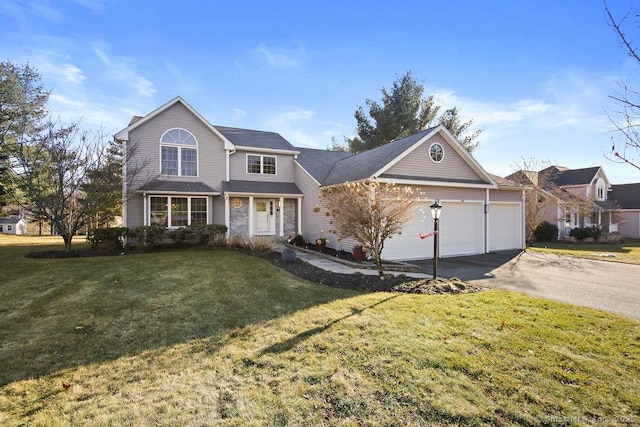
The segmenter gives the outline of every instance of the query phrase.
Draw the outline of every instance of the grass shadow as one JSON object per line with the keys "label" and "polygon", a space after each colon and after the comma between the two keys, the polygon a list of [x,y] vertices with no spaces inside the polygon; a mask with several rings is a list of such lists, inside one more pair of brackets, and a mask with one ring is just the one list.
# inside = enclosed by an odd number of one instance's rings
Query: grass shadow
{"label": "grass shadow", "polygon": [[349,318],[360,315],[366,310],[372,308],[399,297],[402,294],[397,294],[381,300],[364,308],[351,307],[351,313],[336,319],[332,320],[325,324],[302,332],[284,341],[268,346],[259,353],[259,356],[276,353],[282,353],[288,351],[297,345],[312,337],[329,329],[333,326]]}
{"label": "grass shadow", "polygon": [[0,268],[3,272],[0,293],[0,386],[16,381],[48,375],[64,369],[108,361],[203,338],[216,338],[230,331],[266,321],[316,305],[356,295],[355,291],[327,287],[304,281],[279,269],[260,259],[230,251],[181,251],[128,255],[117,257],[98,257],[67,259],[31,259],[14,255],[23,251],[9,245],[0,246]]}

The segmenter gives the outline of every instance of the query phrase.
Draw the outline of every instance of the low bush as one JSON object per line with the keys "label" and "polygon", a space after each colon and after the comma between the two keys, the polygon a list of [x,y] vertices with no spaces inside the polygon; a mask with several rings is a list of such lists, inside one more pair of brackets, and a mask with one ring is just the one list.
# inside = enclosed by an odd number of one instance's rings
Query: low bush
{"label": "low bush", "polygon": [[548,242],[557,240],[558,232],[558,226],[547,221],[543,221],[543,222],[539,224],[536,228],[534,232],[534,237],[535,241],[542,242]]}
{"label": "low bush", "polygon": [[247,244],[243,236],[239,234],[231,234],[227,240],[227,244],[229,248],[234,249],[240,249],[246,246]]}
{"label": "low bush", "polygon": [[602,233],[601,229],[595,225],[590,227],[585,227],[575,228],[570,231],[570,237],[574,237],[578,240],[582,240],[589,239],[597,240],[601,237]]}
{"label": "low bush", "polygon": [[249,240],[248,245],[250,249],[253,254],[258,256],[266,254],[274,250],[275,246],[273,241],[267,237],[263,236],[252,236]]}
{"label": "low bush", "polygon": [[90,246],[91,250],[103,252],[113,252],[120,251],[124,245],[124,238],[128,233],[129,230],[125,227],[109,227],[105,228],[97,228],[88,233],[86,239]]}
{"label": "low bush", "polygon": [[152,247],[156,246],[161,243],[165,236],[166,230],[164,226],[158,225],[153,225],[149,226],[140,226],[129,229],[127,236],[137,240],[141,244],[146,247]]}

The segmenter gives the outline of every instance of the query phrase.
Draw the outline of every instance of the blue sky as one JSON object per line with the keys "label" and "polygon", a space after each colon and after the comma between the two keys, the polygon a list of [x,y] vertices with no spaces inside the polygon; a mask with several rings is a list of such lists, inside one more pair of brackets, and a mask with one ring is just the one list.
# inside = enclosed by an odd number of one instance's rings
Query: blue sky
{"label": "blue sky", "polygon": [[[604,157],[616,135],[606,113],[615,114],[616,107],[609,98],[621,80],[640,88],[637,65],[631,62],[606,21],[601,0],[441,1],[246,1],[4,0],[0,5],[0,60],[33,65],[40,72],[44,86],[52,91],[49,108],[64,120],[81,120],[86,128],[102,127],[111,134],[126,126],[132,115],[145,115],[179,94],[213,124],[279,132],[295,146],[322,148],[331,147],[331,137],[354,136],[356,124],[353,112],[368,99],[380,99],[380,91],[409,70],[443,108],[458,106],[464,120],[474,119],[474,127],[484,129],[475,157],[488,172],[507,176],[524,159],[536,159],[574,168],[602,165],[612,183],[639,182],[640,172],[630,166],[615,164]],[[614,13],[622,17],[633,5],[633,0],[608,0]],[[637,23],[630,20],[629,33],[640,39]]]}

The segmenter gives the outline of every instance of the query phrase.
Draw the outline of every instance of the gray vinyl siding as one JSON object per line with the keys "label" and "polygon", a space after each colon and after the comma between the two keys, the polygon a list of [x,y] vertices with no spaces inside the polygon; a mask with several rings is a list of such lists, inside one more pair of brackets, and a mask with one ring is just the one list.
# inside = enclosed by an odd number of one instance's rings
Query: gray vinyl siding
{"label": "gray vinyl siding", "polygon": [[[237,151],[230,156],[230,180],[260,181],[273,182],[294,182],[294,155],[272,154],[259,152],[243,151]],[[276,159],[276,174],[259,174],[247,173],[247,154],[274,156]]]}
{"label": "gray vinyl siding", "polygon": [[[296,183],[305,196],[302,199],[302,210],[301,214],[302,222],[302,235],[306,241],[311,242],[320,236],[320,230],[324,230],[326,235],[328,235],[329,224],[329,220],[325,215],[323,210],[320,212],[314,212],[314,208],[321,206],[318,199],[319,188],[318,185],[300,166],[296,164]],[[331,236],[327,236],[330,240],[335,241]]]}
{"label": "gray vinyl siding", "polygon": [[[151,180],[159,177],[166,180],[203,182],[217,191],[221,191],[221,183],[226,177],[225,169],[226,161],[223,141],[215,134],[198,118],[179,102],[129,133],[129,146],[135,148],[130,164],[139,164],[146,163],[145,167],[138,175],[136,181],[129,189],[130,193]],[[194,177],[182,176],[160,176],[160,140],[165,131],[174,128],[182,128],[192,133],[198,141],[198,176]],[[127,204],[127,226],[131,227],[143,224],[144,209],[141,195],[130,194]],[[218,201],[219,197],[214,197],[212,218],[214,223],[224,223],[224,204]]]}
{"label": "gray vinyl siding", "polygon": [[485,200],[485,189],[469,188],[445,187],[418,187],[416,189],[418,193],[424,193],[424,195],[418,195],[422,198],[426,197],[428,200],[438,199],[450,201],[474,201]]}
{"label": "gray vinyl siding", "polygon": [[517,202],[521,201],[522,195],[522,190],[490,190],[489,196],[489,200],[495,202]]}
{"label": "gray vinyl siding", "polygon": [[[426,177],[436,177],[450,179],[483,180],[466,162],[438,133],[426,141],[386,171],[385,174],[391,174]],[[437,142],[441,144],[444,150],[444,159],[439,163],[433,162],[430,157],[429,150],[432,144]]]}
{"label": "gray vinyl siding", "polygon": [[133,194],[127,201],[127,221],[124,225],[131,228],[144,225],[144,213],[143,196],[140,194]]}

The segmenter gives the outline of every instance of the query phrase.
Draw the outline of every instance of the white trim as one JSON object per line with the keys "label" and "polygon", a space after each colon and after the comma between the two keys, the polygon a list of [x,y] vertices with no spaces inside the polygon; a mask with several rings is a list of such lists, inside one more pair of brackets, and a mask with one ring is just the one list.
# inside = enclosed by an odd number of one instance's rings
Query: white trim
{"label": "white trim", "polygon": [[238,145],[233,148],[237,151],[265,153],[269,155],[272,154],[292,155],[296,156],[300,154],[300,151],[293,150],[275,149],[246,146],[242,146]]}
{"label": "white trim", "polygon": [[298,209],[296,213],[297,221],[297,234],[302,234],[302,197],[298,198]]}
{"label": "white trim", "polygon": [[[431,161],[437,164],[441,163],[444,160],[445,156],[445,152],[444,148],[441,143],[440,143],[436,141],[431,143],[428,150],[428,154]],[[432,148],[436,145],[440,146],[441,152],[442,157],[438,160],[433,159],[433,157],[431,152]]]}
{"label": "white trim", "polygon": [[254,196],[249,196],[248,215],[248,222],[249,220],[248,228],[249,234],[251,237],[254,233]]}
{"label": "white trim", "polygon": [[279,219],[280,225],[279,236],[284,236],[284,197],[280,197],[278,201],[278,205]]}
{"label": "white trim", "polygon": [[[168,176],[191,177],[195,178],[200,176],[199,153],[199,144],[195,135],[188,130],[180,127],[175,127],[165,131],[160,138],[159,145],[159,166],[160,176]],[[163,161],[162,150],[163,147],[170,147],[177,148],[178,152],[177,159],[177,175],[165,174],[162,173],[162,165]],[[194,150],[196,151],[196,175],[184,175],[182,172],[182,148]],[[188,144],[162,142],[162,140],[168,132],[174,131],[172,130],[179,130],[188,133],[196,142],[195,146]]]}
{"label": "white trim", "polygon": [[303,195],[299,194],[293,194],[271,193],[266,193],[244,192],[225,192],[225,194],[231,196],[246,197],[251,196],[259,198],[281,198],[279,197],[288,198],[303,198]]}
{"label": "white trim", "polygon": [[225,218],[224,216],[225,225],[227,228],[227,237],[231,236],[230,235],[231,224],[230,223],[230,203],[229,199],[230,199],[228,194],[225,194],[224,197],[225,204],[224,206]]}
{"label": "white trim", "polygon": [[[278,157],[274,155],[257,154],[249,152],[247,152],[245,156],[245,175],[259,175],[278,176]],[[248,159],[249,156],[260,157],[260,172],[249,172],[249,168]],[[265,167],[264,161],[265,157],[269,157],[275,160],[275,174],[265,173],[264,170],[264,165]]]}
{"label": "white trim", "polygon": [[171,199],[175,196],[175,198],[187,198],[187,225],[191,225],[191,202],[193,198],[201,199],[205,199],[206,213],[205,223],[209,224],[210,214],[212,211],[212,207],[209,202],[210,197],[206,195],[196,195],[192,194],[188,195],[180,194],[182,195],[172,195],[167,193],[157,194],[149,194],[145,193],[145,204],[144,208],[145,214],[145,220],[143,221],[145,225],[151,225],[151,220],[150,215],[151,211],[150,204],[150,199],[154,197],[158,198],[167,197],[167,222],[166,229],[176,229],[183,226],[175,226],[171,225],[172,219]]}
{"label": "white trim", "polygon": [[[387,178],[382,177],[380,178],[374,178],[377,182],[384,183],[392,183],[408,185],[430,186],[439,187],[450,187],[473,188],[478,188],[497,189],[496,185],[487,183],[485,184],[480,184],[466,183],[442,181],[426,181],[409,179],[405,179]],[[369,179],[358,180],[361,181],[365,181]],[[344,183],[334,184],[335,185],[340,185]]]}

